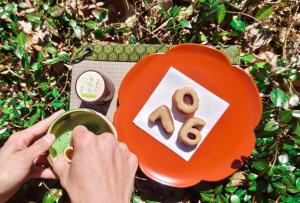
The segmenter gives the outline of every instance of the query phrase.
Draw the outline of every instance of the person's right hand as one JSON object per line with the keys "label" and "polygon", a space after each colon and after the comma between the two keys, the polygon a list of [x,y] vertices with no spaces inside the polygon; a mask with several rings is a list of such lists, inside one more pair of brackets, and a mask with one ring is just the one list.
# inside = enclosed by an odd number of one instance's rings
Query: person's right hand
{"label": "person's right hand", "polygon": [[138,164],[136,156],[130,152],[125,143],[119,143],[111,133],[105,133],[97,136],[88,130],[83,126],[78,126],[73,130],[71,143],[74,148],[72,160],[70,164],[66,162],[63,156],[59,156],[53,163],[53,168],[59,177],[61,184],[66,190],[72,202],[87,202],[91,203],[95,202],[116,203],[121,203],[130,202],[131,195],[133,191],[134,179]]}

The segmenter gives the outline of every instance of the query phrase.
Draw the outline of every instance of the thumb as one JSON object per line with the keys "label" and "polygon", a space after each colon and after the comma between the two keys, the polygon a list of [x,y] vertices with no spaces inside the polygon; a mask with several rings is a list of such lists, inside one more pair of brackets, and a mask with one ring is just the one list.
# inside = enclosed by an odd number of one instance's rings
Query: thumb
{"label": "thumb", "polygon": [[63,155],[59,155],[54,161],[53,160],[52,167],[54,171],[58,176],[60,180],[62,186],[65,186],[65,183],[67,175],[69,171],[70,165],[65,159]]}
{"label": "thumb", "polygon": [[26,157],[27,158],[31,161],[33,162],[36,158],[48,150],[54,142],[55,138],[56,137],[52,134],[48,134],[34,142],[31,146],[26,149],[25,148],[25,153],[24,153]]}

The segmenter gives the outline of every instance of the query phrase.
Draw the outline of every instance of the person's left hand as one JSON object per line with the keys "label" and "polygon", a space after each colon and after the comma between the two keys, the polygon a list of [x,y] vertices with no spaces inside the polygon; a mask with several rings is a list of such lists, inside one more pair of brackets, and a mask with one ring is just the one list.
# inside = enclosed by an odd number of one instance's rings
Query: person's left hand
{"label": "person's left hand", "polygon": [[48,118],[39,122],[36,124],[22,131],[17,132],[10,136],[8,140],[0,150],[0,202],[4,202],[11,198],[14,193],[18,190],[25,181],[31,178],[39,178],[52,179],[56,178],[55,173],[49,168],[44,166],[47,164],[47,158],[45,153],[50,147],[53,143],[55,139],[54,135],[50,134],[43,136],[54,120],[60,115],[65,112],[64,110],[60,110]]}

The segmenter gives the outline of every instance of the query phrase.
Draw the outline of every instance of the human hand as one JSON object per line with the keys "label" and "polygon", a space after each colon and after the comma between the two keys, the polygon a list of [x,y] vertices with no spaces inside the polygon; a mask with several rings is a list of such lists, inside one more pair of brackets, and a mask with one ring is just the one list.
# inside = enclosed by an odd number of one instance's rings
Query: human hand
{"label": "human hand", "polygon": [[130,152],[125,143],[118,143],[114,136],[109,133],[103,133],[102,135],[96,136],[91,132],[87,130],[84,126],[78,126],[73,130],[71,143],[74,149],[71,164],[67,162],[61,154],[53,163],[54,171],[58,174],[61,184],[67,191],[72,202],[98,202],[106,202],[121,203],[130,202],[131,194],[133,191],[134,179],[138,164],[136,156]]}
{"label": "human hand", "polygon": [[62,110],[55,113],[47,119],[43,120],[32,126],[24,130],[17,132],[10,136],[8,140],[0,150],[0,202],[4,202],[8,200],[20,187],[25,181],[31,178],[56,178],[55,173],[49,168],[43,166],[47,161],[46,155],[42,154],[47,151],[53,143],[55,139],[54,135],[49,135],[43,136],[44,134],[55,119],[65,111]]}

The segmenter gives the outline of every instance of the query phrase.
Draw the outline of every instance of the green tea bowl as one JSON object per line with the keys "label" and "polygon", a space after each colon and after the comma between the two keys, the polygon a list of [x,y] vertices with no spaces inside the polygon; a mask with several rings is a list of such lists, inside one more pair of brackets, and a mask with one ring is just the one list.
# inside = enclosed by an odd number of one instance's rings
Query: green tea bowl
{"label": "green tea bowl", "polygon": [[56,157],[62,154],[67,161],[71,161],[71,157],[72,155],[73,149],[70,145],[71,138],[73,129],[77,126],[81,125],[85,126],[88,130],[92,132],[96,135],[99,135],[105,132],[109,132],[113,134],[117,139],[117,133],[115,128],[111,122],[102,114],[90,109],[80,108],[66,112],[57,118],[48,129],[47,133],[50,134],[50,133],[55,135],[56,139],[54,143],[49,150],[49,154],[48,158],[51,165],[56,158]]}

